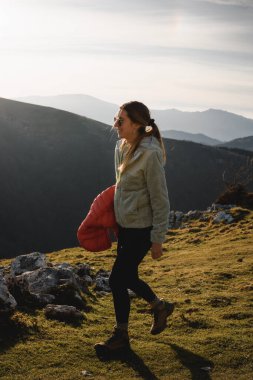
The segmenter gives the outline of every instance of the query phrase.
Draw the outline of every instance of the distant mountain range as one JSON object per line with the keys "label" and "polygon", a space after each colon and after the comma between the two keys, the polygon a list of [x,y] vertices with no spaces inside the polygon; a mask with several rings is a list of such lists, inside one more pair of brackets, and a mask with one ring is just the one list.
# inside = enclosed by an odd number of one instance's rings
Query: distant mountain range
{"label": "distant mountain range", "polygon": [[212,146],[221,143],[218,139],[213,139],[203,134],[199,133],[194,134],[192,133],[187,133],[182,131],[170,130],[164,130],[166,131],[161,131],[163,137],[166,138],[170,138],[178,140],[183,140],[190,141],[203,144]]}
{"label": "distant mountain range", "polygon": [[[167,109],[165,110],[152,110],[152,117],[154,117],[159,127],[162,131],[171,130],[196,134],[202,134],[212,139],[220,140],[221,142],[225,142],[242,137],[253,136],[253,120],[226,111],[211,109],[200,112],[185,112],[174,109]],[[78,94],[65,94],[67,95],[47,96],[34,96],[19,98],[15,100],[51,107],[71,112],[97,120],[107,124],[112,125],[114,115],[118,110],[118,105],[104,101],[88,95]],[[205,142],[201,140],[202,143],[207,143]],[[193,136],[193,142],[195,137]]]}
{"label": "distant mountain range", "polygon": [[113,118],[119,107],[115,104],[101,100],[92,96],[81,94],[65,94],[67,95],[45,96],[32,96],[17,98],[15,100],[33,104],[45,106],[67,111],[99,121],[106,124],[112,125],[113,121]]}
{"label": "distant mountain range", "polygon": [[[64,111],[0,98],[0,163],[1,181],[0,204],[0,257],[12,257],[22,253],[36,250],[46,252],[64,248],[77,246],[76,230],[88,211],[91,203],[97,194],[115,182],[113,158],[116,135],[109,126],[88,118]],[[167,155],[166,173],[171,209],[175,210],[206,209],[224,189],[222,174],[225,169],[231,175],[248,162],[248,157],[253,157],[253,153],[244,151],[240,152],[220,147],[212,147],[187,141],[164,139]],[[253,190],[253,182],[248,187]]]}
{"label": "distant mountain range", "polygon": [[253,136],[247,136],[249,137],[240,138],[232,140],[226,143],[220,144],[218,144],[218,146],[232,148],[244,149],[245,150],[253,151]]}

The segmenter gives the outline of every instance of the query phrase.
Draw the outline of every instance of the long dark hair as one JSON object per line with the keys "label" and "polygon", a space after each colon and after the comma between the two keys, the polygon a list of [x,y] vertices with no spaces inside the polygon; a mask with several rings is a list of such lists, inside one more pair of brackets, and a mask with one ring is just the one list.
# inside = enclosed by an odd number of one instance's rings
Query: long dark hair
{"label": "long dark hair", "polygon": [[[166,153],[163,141],[158,127],[155,120],[150,117],[150,112],[147,106],[140,102],[136,101],[131,101],[125,103],[120,106],[120,109],[126,111],[129,118],[132,122],[140,125],[138,131],[138,135],[135,141],[129,148],[126,153],[125,159],[120,168],[120,172],[122,173],[131,158],[138,147],[142,139],[147,136],[153,136],[157,138],[160,143],[163,154],[164,163],[166,160]],[[121,150],[128,142],[124,141],[121,147]],[[151,126],[150,130],[144,128],[147,126]]]}

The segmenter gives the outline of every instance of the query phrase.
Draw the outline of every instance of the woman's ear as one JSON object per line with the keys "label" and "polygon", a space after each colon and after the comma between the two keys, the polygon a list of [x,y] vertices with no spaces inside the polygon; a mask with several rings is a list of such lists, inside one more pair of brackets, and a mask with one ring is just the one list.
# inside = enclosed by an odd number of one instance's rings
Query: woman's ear
{"label": "woman's ear", "polygon": [[134,123],[133,125],[133,129],[134,128],[136,132],[141,128],[141,125],[139,124]]}

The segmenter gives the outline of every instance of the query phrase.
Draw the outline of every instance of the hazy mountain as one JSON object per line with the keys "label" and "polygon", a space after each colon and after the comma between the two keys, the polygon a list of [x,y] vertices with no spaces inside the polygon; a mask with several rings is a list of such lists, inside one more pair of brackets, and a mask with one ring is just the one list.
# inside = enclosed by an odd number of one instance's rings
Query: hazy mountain
{"label": "hazy mountain", "polygon": [[246,150],[253,151],[253,136],[247,136],[249,137],[240,138],[232,140],[226,143],[221,144],[217,144],[217,146],[221,146],[231,148],[235,148],[242,149]]}
{"label": "hazy mountain", "polygon": [[192,133],[202,133],[212,138],[220,140],[224,142],[236,138],[248,136],[253,134],[253,120],[231,113],[220,110],[211,109],[201,112],[184,112],[176,110],[153,111],[153,115],[157,120],[161,129],[170,129]]}
{"label": "hazy mountain", "polygon": [[88,95],[80,94],[63,94],[65,95],[49,96],[31,96],[19,98],[15,99],[23,102],[45,106],[52,107],[58,109],[67,111],[81,115],[107,124],[112,125],[114,116],[118,109],[118,105],[110,103]]}
{"label": "hazy mountain", "polygon": [[203,134],[199,133],[194,134],[181,131],[171,130],[167,130],[163,131],[162,129],[162,136],[166,138],[170,138],[178,140],[185,140],[212,146],[220,143],[220,141],[216,139],[213,139]]}
{"label": "hazy mountain", "polygon": [[[22,253],[38,250],[42,252],[77,246],[76,231],[81,222],[86,215],[91,203],[96,195],[115,181],[113,160],[116,137],[107,125],[75,114],[50,108],[23,103],[0,98],[0,163],[1,181],[0,204],[1,209],[0,222],[0,253],[2,257],[12,257]],[[240,154],[225,148],[213,147],[190,142],[164,139],[167,152],[166,172],[171,209],[186,211],[197,208],[204,209],[223,191],[222,174],[225,168],[230,174],[245,164],[248,158],[247,154]]]}
{"label": "hazy mountain", "polygon": [[[225,142],[234,139],[253,135],[253,120],[226,111],[211,109],[201,112],[185,112],[174,109],[168,109],[164,110],[152,110],[152,114],[161,130],[170,130],[183,131],[189,133],[200,133],[212,138]],[[113,118],[118,109],[118,105],[103,101],[91,96],[79,94],[74,95],[42,96],[34,96],[16,99],[26,102],[52,107],[76,113],[102,122],[107,124],[112,125]]]}
{"label": "hazy mountain", "polygon": [[1,210],[0,223],[1,239],[0,244],[1,256],[12,255],[31,250],[52,250],[56,247],[72,246],[77,245],[76,234],[76,229],[88,210],[88,206],[96,195],[105,188],[114,182],[113,153],[116,137],[110,132],[110,128],[96,121],[70,113],[53,109],[8,100],[0,98],[0,160],[1,182],[0,202]]}

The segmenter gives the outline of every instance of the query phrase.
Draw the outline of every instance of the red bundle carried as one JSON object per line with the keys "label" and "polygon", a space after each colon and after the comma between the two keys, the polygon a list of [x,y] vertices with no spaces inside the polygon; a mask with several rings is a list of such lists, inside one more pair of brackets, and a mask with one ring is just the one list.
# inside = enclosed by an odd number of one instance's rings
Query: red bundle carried
{"label": "red bundle carried", "polygon": [[113,231],[116,237],[118,236],[118,229],[115,217],[114,210],[114,200],[115,184],[102,192],[95,198],[86,217],[81,224],[78,229],[77,233],[77,237],[80,245],[87,250],[93,252],[97,252],[105,250],[110,248],[112,244],[110,236],[110,231]]}

